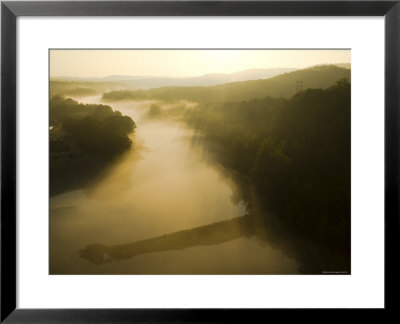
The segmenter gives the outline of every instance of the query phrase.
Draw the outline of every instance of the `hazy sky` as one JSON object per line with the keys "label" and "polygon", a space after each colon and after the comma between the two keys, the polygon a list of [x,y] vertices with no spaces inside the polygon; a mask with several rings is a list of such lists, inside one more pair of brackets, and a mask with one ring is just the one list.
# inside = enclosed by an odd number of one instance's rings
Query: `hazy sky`
{"label": "hazy sky", "polygon": [[178,77],[204,75],[210,73],[229,73],[256,68],[303,68],[317,64],[350,63],[350,50],[50,50],[50,77],[57,77],[63,76],[72,77],[103,77],[113,75],[138,75]]}

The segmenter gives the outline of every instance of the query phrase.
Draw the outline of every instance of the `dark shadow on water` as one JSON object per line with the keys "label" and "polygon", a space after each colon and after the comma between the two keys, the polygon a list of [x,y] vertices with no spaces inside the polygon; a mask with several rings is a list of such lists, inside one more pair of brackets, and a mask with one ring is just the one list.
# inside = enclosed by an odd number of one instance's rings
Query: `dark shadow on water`
{"label": "dark shadow on water", "polygon": [[198,246],[214,245],[226,242],[245,236],[253,236],[255,232],[248,220],[249,216],[243,216],[231,220],[223,221],[187,230],[184,230],[169,234],[121,245],[109,246],[98,244],[89,245],[79,252],[79,256],[97,265],[117,260],[128,259],[141,254],[183,249]]}

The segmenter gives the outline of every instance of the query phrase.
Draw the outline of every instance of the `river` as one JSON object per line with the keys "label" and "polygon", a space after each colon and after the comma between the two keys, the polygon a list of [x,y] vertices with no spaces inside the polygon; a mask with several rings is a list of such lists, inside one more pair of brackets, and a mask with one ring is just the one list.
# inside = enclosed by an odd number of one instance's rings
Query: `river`
{"label": "river", "polygon": [[[229,174],[204,156],[204,151],[192,143],[194,132],[177,118],[149,118],[148,114],[151,102],[110,103],[113,108],[133,118],[138,126],[132,136],[133,149],[123,155],[98,182],[90,187],[50,197],[50,274],[294,274],[298,272],[298,265],[295,259],[265,239],[261,240],[250,232],[243,231],[241,221],[246,213],[246,203],[240,199],[235,181]],[[76,99],[86,103],[100,103],[100,97],[95,96]],[[164,105],[163,111],[172,110],[171,106]]]}

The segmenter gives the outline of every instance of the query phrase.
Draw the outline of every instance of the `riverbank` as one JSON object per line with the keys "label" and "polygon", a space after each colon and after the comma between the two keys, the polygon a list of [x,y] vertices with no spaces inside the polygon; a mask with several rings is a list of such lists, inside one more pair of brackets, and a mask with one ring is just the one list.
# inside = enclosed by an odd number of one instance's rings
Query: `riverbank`
{"label": "riverbank", "polygon": [[110,167],[114,163],[126,152],[132,148],[132,135],[136,126],[132,118],[123,115],[120,111],[114,110],[109,106],[98,104],[84,104],[72,99],[59,96],[53,96],[50,101],[49,156],[50,196],[84,187],[94,182],[103,176]]}

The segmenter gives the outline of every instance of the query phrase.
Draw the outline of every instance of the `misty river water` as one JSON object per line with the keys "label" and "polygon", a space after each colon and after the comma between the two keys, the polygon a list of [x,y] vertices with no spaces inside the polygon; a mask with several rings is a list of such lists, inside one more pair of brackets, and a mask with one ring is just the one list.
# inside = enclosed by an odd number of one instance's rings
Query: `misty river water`
{"label": "misty river water", "polygon": [[[280,249],[251,235],[244,235],[231,219],[240,220],[246,213],[246,205],[237,193],[237,184],[229,174],[206,159],[202,150],[193,143],[194,131],[177,119],[147,118],[151,102],[111,103],[112,108],[132,117],[137,125],[132,139],[134,143],[133,149],[123,155],[98,182],[88,188],[64,193],[50,198],[50,274],[281,274],[298,272],[298,264],[294,258],[288,256]],[[77,98],[79,102],[100,103],[100,97]],[[92,245],[92,260],[79,252]],[[201,229],[204,225],[222,222],[217,226]],[[207,232],[207,239],[201,238],[203,232]]]}

